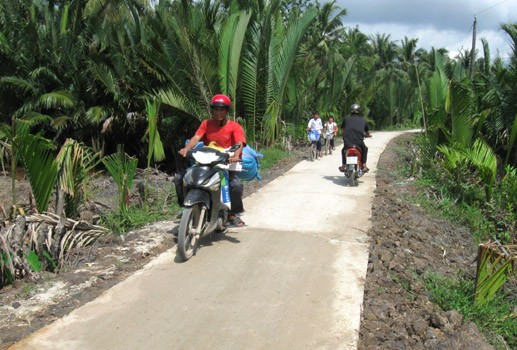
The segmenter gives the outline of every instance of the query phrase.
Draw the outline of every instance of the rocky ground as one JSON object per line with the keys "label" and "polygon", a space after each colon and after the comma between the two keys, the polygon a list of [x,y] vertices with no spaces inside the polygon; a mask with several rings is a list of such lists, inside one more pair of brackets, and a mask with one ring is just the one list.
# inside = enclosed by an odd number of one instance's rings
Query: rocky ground
{"label": "rocky ground", "polygon": [[[427,215],[417,206],[409,203],[405,197],[413,190],[411,179],[400,180],[393,175],[398,163],[408,161],[396,151],[407,147],[408,136],[402,136],[390,143],[380,159],[377,186],[373,208],[372,227],[369,233],[371,240],[371,251],[365,286],[364,310],[361,324],[359,349],[492,349],[471,322],[465,322],[457,312],[444,312],[431,302],[429,292],[423,287],[422,277],[431,270],[454,277],[458,270],[474,271],[474,250],[467,229],[454,227],[443,221]],[[59,274],[44,274],[37,284],[19,280],[16,285],[3,288],[0,292],[0,349],[6,349],[13,343],[89,301],[142,267],[153,258],[173,247],[172,228],[177,225],[172,221],[152,223],[142,229],[116,237],[107,235],[70,262],[68,270]],[[292,157],[281,162],[273,169],[263,172],[264,180],[245,183],[245,195],[249,195],[289,169],[303,158],[303,152],[294,151]],[[165,174],[153,174],[153,181],[169,186],[171,179]],[[0,177],[0,188],[6,192],[10,187],[8,179]]]}

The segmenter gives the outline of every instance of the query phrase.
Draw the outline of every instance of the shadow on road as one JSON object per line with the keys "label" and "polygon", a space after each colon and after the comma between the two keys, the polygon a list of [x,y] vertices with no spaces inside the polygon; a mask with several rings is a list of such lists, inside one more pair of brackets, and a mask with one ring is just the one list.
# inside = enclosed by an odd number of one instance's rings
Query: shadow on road
{"label": "shadow on road", "polygon": [[[241,243],[241,241],[234,237],[230,236],[225,233],[213,233],[213,234],[201,238],[196,253],[197,254],[205,248],[212,246],[214,242],[218,242],[225,241],[232,243],[237,244]],[[174,260],[175,263],[183,263],[186,262],[182,260],[178,253],[177,253]],[[176,244],[178,243],[177,238],[175,238],[174,241]],[[194,255],[193,259],[196,256]]]}
{"label": "shadow on road", "polygon": [[[323,178],[332,182],[338,185],[341,185],[346,187],[350,186],[350,180],[341,175],[342,176],[323,176]],[[365,181],[358,180],[358,184],[360,184],[364,182]]]}

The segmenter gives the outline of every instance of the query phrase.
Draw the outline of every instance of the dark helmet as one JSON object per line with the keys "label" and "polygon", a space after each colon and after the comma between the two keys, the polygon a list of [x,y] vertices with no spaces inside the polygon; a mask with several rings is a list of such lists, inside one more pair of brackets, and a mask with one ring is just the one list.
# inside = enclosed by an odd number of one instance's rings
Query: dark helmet
{"label": "dark helmet", "polygon": [[231,105],[231,101],[229,97],[225,95],[221,94],[218,94],[213,96],[210,107],[212,108],[217,107],[224,107],[227,109],[229,109]]}
{"label": "dark helmet", "polygon": [[358,104],[352,104],[351,108],[350,109],[350,113],[353,114],[361,114],[362,111],[360,105]]}

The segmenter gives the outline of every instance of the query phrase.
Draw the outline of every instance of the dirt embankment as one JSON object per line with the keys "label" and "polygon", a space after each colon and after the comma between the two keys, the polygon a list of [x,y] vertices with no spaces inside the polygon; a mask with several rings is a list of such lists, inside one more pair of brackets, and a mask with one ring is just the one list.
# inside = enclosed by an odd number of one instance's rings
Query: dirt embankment
{"label": "dirt embankment", "polygon": [[377,185],[372,213],[372,228],[368,233],[371,239],[369,260],[366,280],[363,312],[361,324],[359,349],[369,350],[374,349],[493,349],[479,332],[473,323],[465,322],[460,314],[454,311],[445,312],[432,302],[423,282],[426,274],[437,273],[454,278],[459,271],[475,272],[475,248],[468,230],[461,227],[455,227],[440,219],[427,215],[420,207],[407,201],[408,195],[415,190],[410,179],[401,180],[396,178],[398,164],[410,162],[409,156],[400,156],[408,147],[411,136],[405,135],[392,141],[381,156],[378,166]]}

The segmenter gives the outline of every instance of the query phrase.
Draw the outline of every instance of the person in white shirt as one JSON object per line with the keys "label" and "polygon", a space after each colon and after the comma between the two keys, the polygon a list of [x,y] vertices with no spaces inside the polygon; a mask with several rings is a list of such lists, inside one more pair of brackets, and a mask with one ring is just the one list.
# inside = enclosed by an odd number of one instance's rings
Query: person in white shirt
{"label": "person in white shirt", "polygon": [[334,139],[337,135],[337,131],[338,131],[337,125],[334,121],[334,117],[332,116],[330,116],[328,121],[326,122],[324,126],[325,132],[331,133],[333,135],[331,139],[330,140],[330,146],[333,151],[335,148],[334,143]]}
{"label": "person in white shirt", "polygon": [[321,147],[322,149],[321,138],[321,134],[323,127],[322,122],[320,118],[319,114],[317,111],[313,113],[313,118],[311,119],[310,120],[308,124],[307,129],[309,131],[317,132],[319,136],[317,143],[317,153],[318,151],[320,157],[322,156]]}

